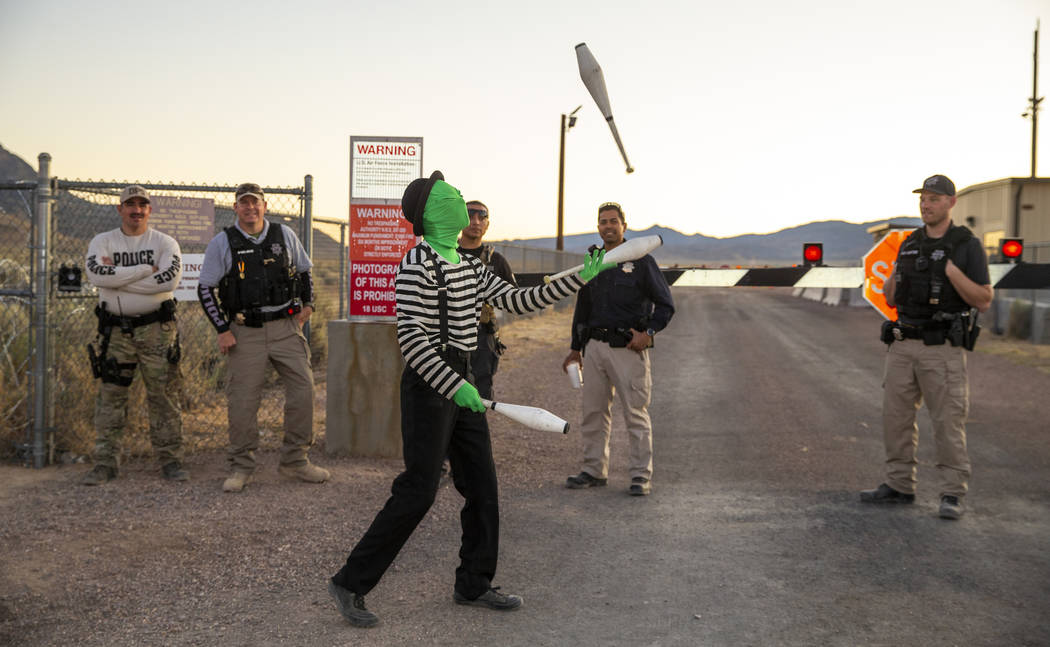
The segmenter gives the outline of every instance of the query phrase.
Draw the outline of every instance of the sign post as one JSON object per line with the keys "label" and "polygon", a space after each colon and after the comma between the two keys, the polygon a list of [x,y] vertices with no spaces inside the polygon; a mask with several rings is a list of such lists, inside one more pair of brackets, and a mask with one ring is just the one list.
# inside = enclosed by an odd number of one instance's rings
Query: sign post
{"label": "sign post", "polygon": [[900,246],[913,230],[893,230],[888,233],[863,256],[864,281],[863,298],[889,320],[896,320],[896,308],[887,305],[884,290],[885,282],[891,278],[893,265],[895,263]]}

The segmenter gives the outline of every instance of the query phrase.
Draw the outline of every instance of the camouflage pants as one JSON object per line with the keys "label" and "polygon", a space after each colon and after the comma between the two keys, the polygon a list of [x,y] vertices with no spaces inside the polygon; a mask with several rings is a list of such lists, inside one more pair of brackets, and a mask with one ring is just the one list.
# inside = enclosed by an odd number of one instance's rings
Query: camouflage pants
{"label": "camouflage pants", "polygon": [[[181,384],[179,365],[168,361],[168,352],[176,340],[176,322],[171,321],[135,327],[132,336],[126,336],[116,327],[111,334],[107,354],[118,363],[131,365],[117,370],[117,375],[127,380],[133,378],[136,364],[146,389],[149,414],[149,432],[156,459],[162,464],[183,459],[181,411],[178,396]],[[127,417],[128,387],[102,381],[97,395],[94,421],[97,435],[94,459],[97,464],[117,467]]]}

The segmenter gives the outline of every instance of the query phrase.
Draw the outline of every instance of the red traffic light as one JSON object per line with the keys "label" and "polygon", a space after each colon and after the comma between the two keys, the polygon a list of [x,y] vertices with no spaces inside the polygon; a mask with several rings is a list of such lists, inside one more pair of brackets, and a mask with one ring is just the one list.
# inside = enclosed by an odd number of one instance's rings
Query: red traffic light
{"label": "red traffic light", "polygon": [[822,243],[804,243],[803,250],[803,258],[805,265],[822,265],[823,259],[823,254]]}
{"label": "red traffic light", "polygon": [[1015,238],[1006,238],[1000,240],[1000,254],[1005,261],[1015,263],[1020,260],[1023,253],[1023,239]]}

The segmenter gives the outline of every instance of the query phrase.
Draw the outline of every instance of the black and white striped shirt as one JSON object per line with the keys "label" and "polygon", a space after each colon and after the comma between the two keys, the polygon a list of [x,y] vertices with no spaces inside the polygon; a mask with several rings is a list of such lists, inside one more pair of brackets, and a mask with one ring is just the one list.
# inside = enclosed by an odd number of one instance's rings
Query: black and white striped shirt
{"label": "black and white striped shirt", "polygon": [[483,301],[497,308],[518,314],[539,310],[578,291],[585,283],[576,273],[547,284],[530,288],[515,288],[491,272],[475,257],[461,253],[459,264],[449,263],[424,241],[409,251],[399,265],[395,286],[398,343],[406,363],[440,394],[450,399],[466,381],[437,353],[440,342],[440,320],[437,282],[434,263],[440,263],[447,288],[447,301],[449,346],[465,351],[474,351],[477,345],[477,328]]}

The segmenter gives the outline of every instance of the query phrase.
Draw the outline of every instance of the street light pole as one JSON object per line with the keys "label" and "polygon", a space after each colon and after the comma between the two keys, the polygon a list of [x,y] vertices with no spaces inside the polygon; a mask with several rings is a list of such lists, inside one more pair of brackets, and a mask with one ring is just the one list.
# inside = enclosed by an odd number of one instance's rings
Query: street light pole
{"label": "street light pole", "polygon": [[583,106],[579,106],[567,115],[563,113],[560,117],[560,137],[559,160],[558,199],[557,200],[557,225],[556,250],[561,251],[564,249],[563,220],[564,190],[565,137],[568,130],[574,126],[577,118],[575,113]]}

